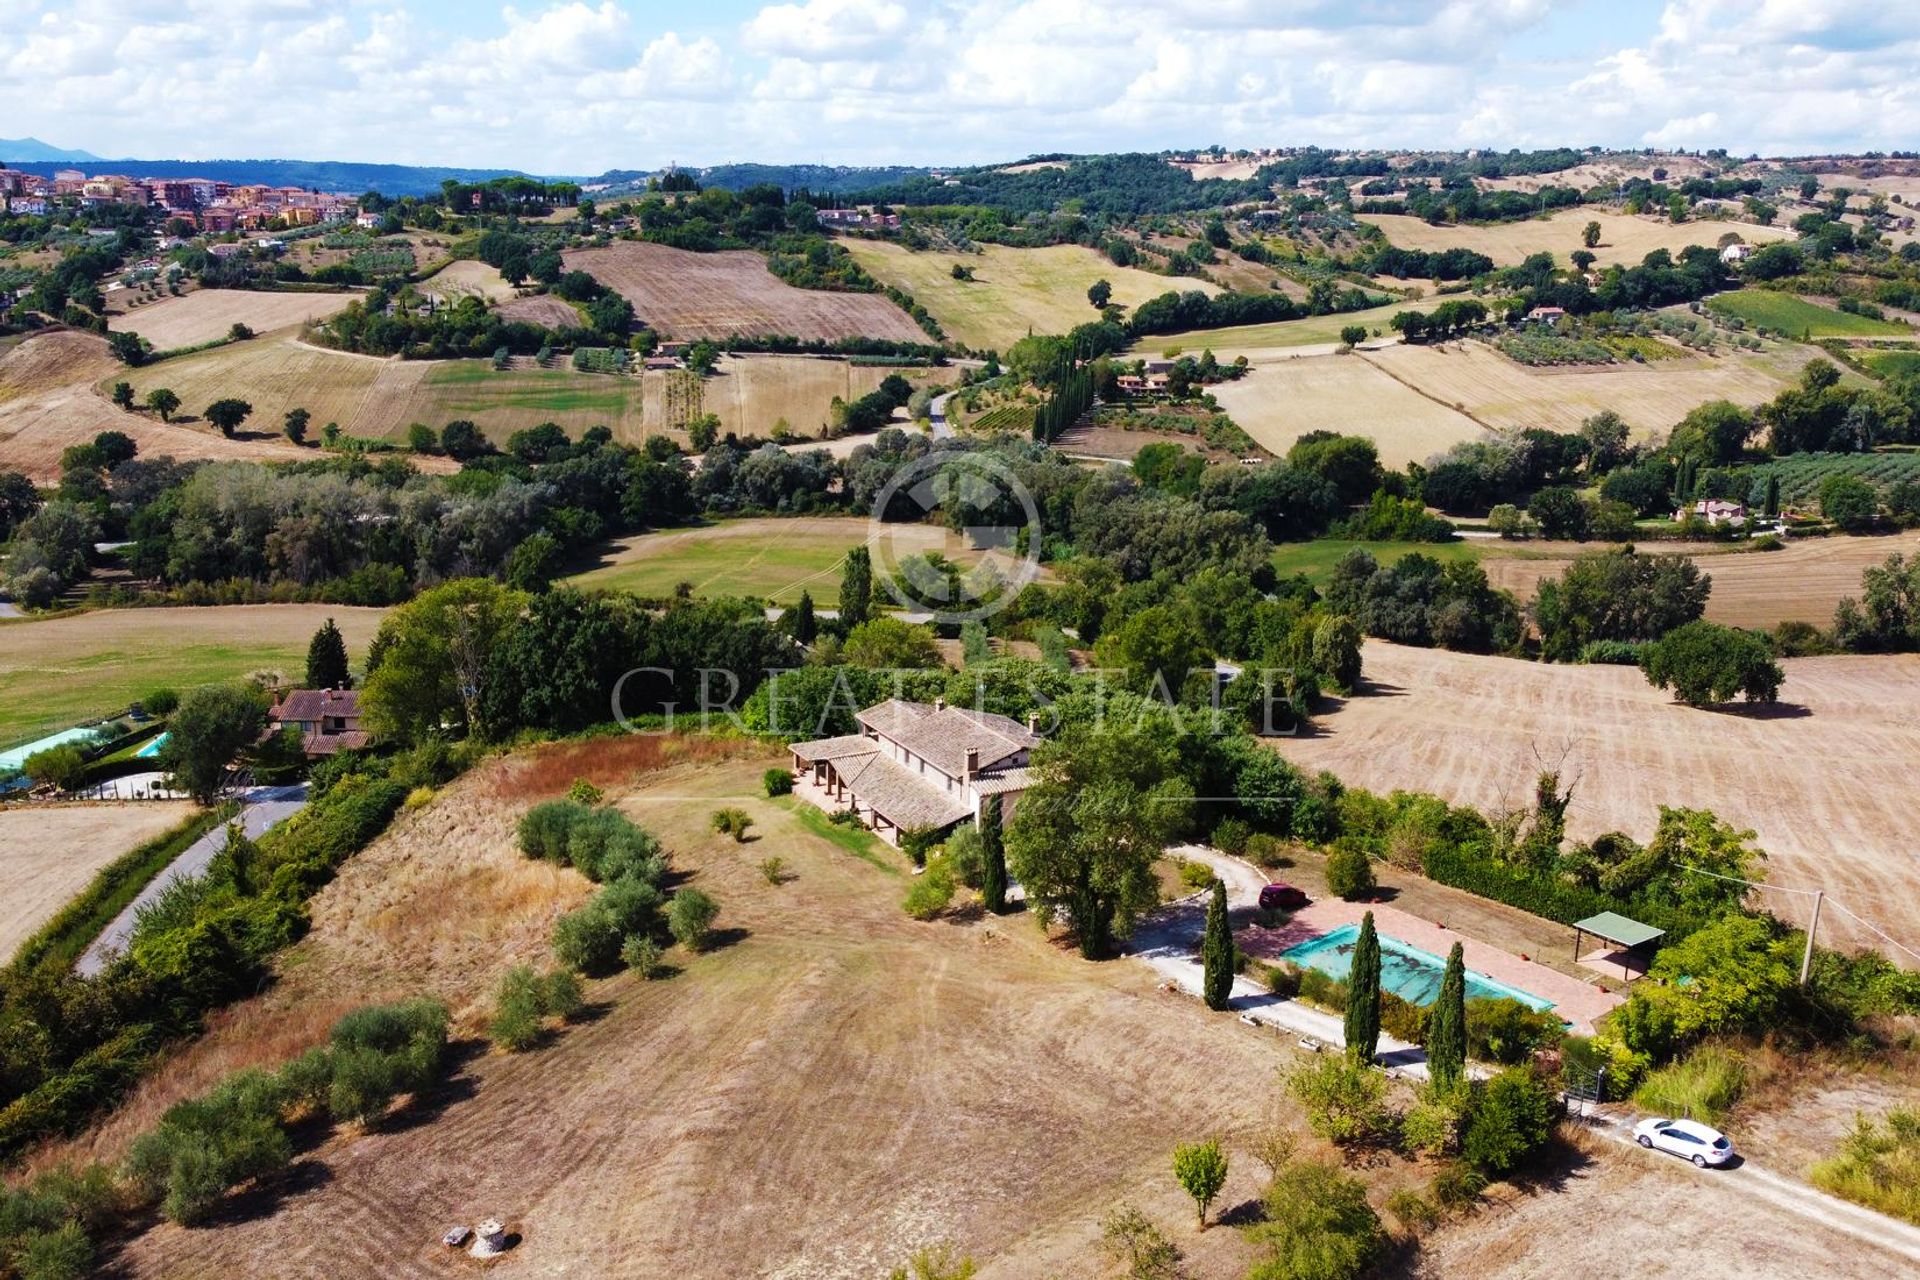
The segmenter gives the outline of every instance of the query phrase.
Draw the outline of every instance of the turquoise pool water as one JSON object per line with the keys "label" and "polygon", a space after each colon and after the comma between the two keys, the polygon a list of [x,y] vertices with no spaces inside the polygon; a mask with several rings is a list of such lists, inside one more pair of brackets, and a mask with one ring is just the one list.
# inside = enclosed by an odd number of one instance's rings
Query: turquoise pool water
{"label": "turquoise pool water", "polygon": [[[1412,1003],[1424,1006],[1432,1004],[1438,997],[1445,966],[1442,959],[1384,934],[1380,934],[1382,988]],[[1315,969],[1343,982],[1349,977],[1359,926],[1348,925],[1285,950],[1280,958]],[[1514,999],[1538,1011],[1553,1008],[1553,1002],[1468,970],[1465,976],[1466,999]]]}
{"label": "turquoise pool water", "polygon": [[22,767],[27,758],[42,751],[67,743],[76,743],[93,737],[96,731],[95,727],[79,727],[66,730],[4,752],[0,752],[0,774]]}
{"label": "turquoise pool water", "polygon": [[153,757],[157,755],[169,737],[169,733],[163,731],[141,747],[141,749],[134,753],[134,758],[145,759]]}

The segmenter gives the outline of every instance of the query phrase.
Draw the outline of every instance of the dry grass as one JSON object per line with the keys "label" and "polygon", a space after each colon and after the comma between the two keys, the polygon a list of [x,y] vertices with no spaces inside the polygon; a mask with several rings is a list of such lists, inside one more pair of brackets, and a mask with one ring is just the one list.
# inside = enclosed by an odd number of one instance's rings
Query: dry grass
{"label": "dry grass", "polygon": [[[667,427],[667,374],[657,373],[625,377],[574,372],[562,359],[551,369],[522,368],[496,372],[487,360],[409,361],[380,359],[324,349],[289,338],[235,344],[132,371],[117,368],[100,378],[103,393],[115,378],[127,377],[142,398],[154,386],[168,386],[183,398],[185,413],[196,413],[215,398],[235,394],[253,404],[254,414],[243,430],[263,436],[276,430],[288,410],[301,406],[312,414],[311,440],[322,424],[333,420],[354,436],[402,440],[410,423],[423,422],[437,429],[458,418],[473,421],[495,442],[503,442],[512,432],[544,422],[556,422],[576,438],[590,426],[607,425],[619,440],[637,443],[650,433],[678,434]],[[832,398],[850,400],[875,389],[890,372],[902,372],[914,383],[950,378],[944,370],[890,368],[808,357],[725,357],[703,387],[702,409],[720,416],[723,431],[767,435],[782,417],[799,434],[823,432],[829,420]],[[216,437],[208,428],[177,428]],[[556,299],[521,300],[551,305]]]}
{"label": "dry grass", "polygon": [[1379,227],[1393,246],[1432,252],[1459,247],[1482,253],[1499,265],[1515,265],[1534,252],[1549,252],[1564,266],[1570,253],[1583,247],[1582,230],[1590,220],[1601,223],[1601,242],[1593,249],[1598,267],[1616,264],[1636,265],[1650,252],[1662,248],[1676,254],[1689,245],[1716,246],[1722,236],[1732,231],[1754,245],[1795,238],[1790,228],[1729,221],[1689,221],[1677,225],[1649,215],[1629,216],[1600,210],[1572,208],[1544,218],[1481,226],[1432,225],[1421,218],[1403,215],[1363,215],[1360,220]]}
{"label": "dry grass", "polygon": [[[1105,278],[1113,287],[1113,301],[1129,308],[1164,293],[1197,289],[1209,293],[1219,293],[1218,286],[1190,279],[1176,279],[1133,268],[1120,268],[1092,249],[1074,244],[1028,249],[986,245],[981,253],[914,251],[890,242],[849,238],[843,244],[869,273],[882,282],[901,288],[932,313],[950,338],[971,348],[1004,350],[1029,333],[1061,333],[1099,317],[1085,296],[1092,283]],[[973,270],[972,281],[955,280],[950,272],[956,264]]]}
{"label": "dry grass", "polygon": [[581,326],[584,318],[574,305],[561,298],[551,295],[531,295],[502,303],[497,309],[504,319],[529,323],[555,329]]}
{"label": "dry grass", "polygon": [[244,323],[258,335],[328,317],[344,309],[356,296],[349,293],[272,292],[223,289],[200,289],[179,297],[163,298],[116,319],[111,326],[115,331],[136,332],[161,350],[190,346],[226,337],[233,324]]}
{"label": "dry grass", "polygon": [[696,253],[650,243],[622,241],[605,247],[571,251],[564,255],[566,268],[584,270],[629,299],[644,322],[675,339],[790,334],[803,339],[834,340],[861,336],[916,343],[932,341],[913,320],[882,295],[799,290],[771,274],[762,256],[752,251]]}
{"label": "dry grass", "polygon": [[[508,964],[540,955],[547,921],[587,891],[577,875],[529,865],[512,849],[512,819],[581,768],[601,770],[613,803],[664,838],[679,870],[719,899],[733,940],[658,983],[626,976],[590,984],[598,1014],[536,1053],[474,1057],[424,1120],[330,1138],[257,1210],[204,1230],[152,1226],[110,1260],[126,1276],[228,1275],[441,1277],[450,1263],[435,1240],[445,1224],[499,1212],[523,1240],[502,1265],[513,1273],[811,1277],[880,1275],[920,1244],[950,1240],[999,1278],[1092,1274],[1099,1219],[1119,1201],[1135,1201],[1182,1245],[1195,1278],[1244,1275],[1252,1254],[1238,1231],[1198,1233],[1165,1164],[1172,1145],[1211,1132],[1227,1139],[1234,1168],[1218,1210],[1251,1202],[1261,1183],[1248,1139],[1265,1122],[1301,1128],[1292,1107],[1276,1104],[1275,1073],[1298,1059],[1288,1041],[1154,991],[1144,966],[1086,964],[1018,918],[916,924],[899,910],[900,881],[809,832],[790,805],[758,796],[759,772],[782,753],[741,745],[738,759],[672,764],[663,748],[573,743],[482,766],[361,855],[314,902],[314,932],[283,959],[277,988],[222,1018],[99,1133],[36,1159],[122,1150],[134,1120],[215,1079],[215,1067],[272,1061],[311,1043],[346,1001],[427,989],[445,995],[474,1024],[478,1001]],[[1715,1183],[1678,1195],[1680,1172],[1625,1150],[1597,1148],[1572,1164],[1556,1194],[1501,1193],[1498,1207],[1432,1237],[1421,1259],[1428,1275],[1483,1278],[1537,1275],[1539,1258],[1594,1250],[1599,1227],[1618,1214],[1643,1233],[1708,1230],[1725,1242],[1761,1236],[1764,1211]],[[1781,1254],[1800,1274],[1866,1275],[1850,1242],[1806,1232]],[[747,850],[707,830],[705,817],[721,803],[747,809],[758,837]],[[1376,1195],[1425,1178],[1431,1170],[1382,1156],[1365,1169]],[[755,865],[772,852],[795,874],[770,886]],[[1750,1262],[1741,1275],[1788,1275]]]}
{"label": "dry grass", "polygon": [[1368,436],[1376,442],[1383,463],[1391,468],[1422,460],[1459,442],[1488,438],[1488,433],[1468,415],[1413,390],[1357,354],[1284,356],[1268,352],[1244,378],[1212,388],[1221,406],[1256,442],[1275,454],[1284,455],[1295,440],[1314,430],[1331,430]]}
{"label": "dry grass", "polygon": [[[1920,869],[1910,855],[1909,780],[1920,763],[1920,730],[1909,710],[1920,696],[1920,656],[1788,659],[1780,712],[1770,715],[1720,713],[1682,707],[1628,666],[1558,666],[1369,642],[1364,647],[1367,689],[1326,716],[1317,736],[1279,741],[1281,753],[1307,769],[1328,768],[1348,782],[1379,791],[1424,790],[1481,807],[1524,803],[1543,759],[1577,781],[1568,823],[1575,839],[1618,829],[1643,840],[1652,834],[1660,804],[1710,809],[1736,827],[1753,829],[1770,857],[1768,879],[1781,885],[1824,889],[1920,951]],[[1830,911],[1821,932],[1836,942],[1872,943],[1868,934]],[[1775,894],[1767,903],[1794,920],[1804,911],[1803,898]]]}
{"label": "dry grass", "polygon": [[489,303],[501,303],[515,299],[517,292],[492,265],[475,260],[461,259],[450,263],[417,286],[420,292],[432,295],[451,305],[466,296],[478,297]]}
{"label": "dry grass", "polygon": [[[1245,353],[1253,363],[1296,355],[1330,353],[1339,341],[1341,329],[1358,324],[1392,339],[1393,335],[1388,325],[1393,314],[1423,305],[1417,302],[1396,301],[1373,308],[1353,312],[1306,317],[1295,320],[1143,337],[1136,345],[1138,355],[1161,353],[1174,348],[1194,353],[1210,348],[1224,361]],[[1320,348],[1314,353],[1304,348]]]}
{"label": "dry grass", "polygon": [[96,610],[41,620],[0,622],[0,743],[13,744],[102,715],[114,714],[156,687],[180,689],[247,675],[257,670],[277,670],[296,680],[301,677],[312,633],[331,617],[339,623],[355,665],[360,665],[382,614],[380,609],[313,604]]}
{"label": "dry grass", "polygon": [[[58,482],[60,454],[71,445],[89,442],[101,431],[119,430],[133,438],[144,457],[171,456],[181,460],[216,459],[284,460],[305,455],[279,437],[227,440],[212,428],[162,423],[151,415],[119,411],[96,386],[110,387],[114,381],[135,376],[110,355],[103,338],[81,332],[55,332],[0,349],[0,467],[22,471],[37,483],[50,486]],[[170,361],[147,372],[147,385],[168,385],[151,374],[174,366]],[[188,403],[201,406],[216,395]],[[242,348],[271,344],[244,343]]]}
{"label": "dry grass", "polygon": [[1583,419],[1612,408],[1640,433],[1664,432],[1698,405],[1719,398],[1753,406],[1771,398],[1797,375],[1798,370],[1817,350],[1792,344],[1774,344],[1762,352],[1566,370],[1536,369],[1521,365],[1479,341],[1431,345],[1396,344],[1358,354],[1360,359],[1445,405],[1450,405],[1493,428],[1547,427],[1563,431],[1577,430]]}
{"label": "dry grass", "polygon": [[149,803],[18,807],[0,810],[0,881],[7,889],[0,901],[0,960],[12,956],[18,945],[63,907],[107,863],[180,823],[194,810],[187,802],[153,802]]}
{"label": "dry grass", "polygon": [[[1686,550],[1713,579],[1705,615],[1711,620],[1740,627],[1771,627],[1788,620],[1809,622],[1825,628],[1831,625],[1834,608],[1843,596],[1860,597],[1862,570],[1881,563],[1888,555],[1920,553],[1920,533],[1909,532],[1885,537],[1836,537],[1796,540],[1776,552],[1737,552],[1722,544],[1647,544],[1652,551]],[[1481,560],[1491,582],[1529,600],[1543,579],[1557,578],[1583,548],[1569,547],[1565,556],[1489,555]]]}

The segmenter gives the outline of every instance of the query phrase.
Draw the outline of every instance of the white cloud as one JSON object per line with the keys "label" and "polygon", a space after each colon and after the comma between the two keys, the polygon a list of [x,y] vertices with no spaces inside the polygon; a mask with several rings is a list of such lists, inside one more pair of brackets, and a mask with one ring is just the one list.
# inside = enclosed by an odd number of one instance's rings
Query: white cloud
{"label": "white cloud", "polygon": [[[1211,143],[1433,146],[1678,145],[1778,151],[1909,147],[1920,134],[1920,41],[1905,5],[1878,0],[1668,0],[1656,16],[1626,0],[930,0],[778,0],[729,18],[644,0],[516,0],[512,8],[415,10],[402,0],[0,0],[0,130],[110,155],[301,155],[574,172],[722,159],[965,162],[1056,150],[1146,149]],[[1557,31],[1555,59],[1524,52]]]}

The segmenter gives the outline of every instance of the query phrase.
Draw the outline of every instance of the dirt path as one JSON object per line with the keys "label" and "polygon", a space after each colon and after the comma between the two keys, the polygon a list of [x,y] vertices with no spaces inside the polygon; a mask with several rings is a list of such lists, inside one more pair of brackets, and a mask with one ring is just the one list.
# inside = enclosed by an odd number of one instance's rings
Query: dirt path
{"label": "dirt path", "polygon": [[[1673,1157],[1648,1151],[1647,1160],[1668,1160],[1683,1171],[1699,1177],[1732,1180],[1746,1198],[1762,1200],[1783,1213],[1825,1227],[1920,1264],[1920,1228],[1916,1227],[1824,1193],[1807,1184],[1767,1170],[1742,1157],[1739,1164],[1722,1169],[1697,1170]],[[1640,1150],[1630,1131],[1631,1119],[1597,1118],[1591,1130],[1615,1142]]]}

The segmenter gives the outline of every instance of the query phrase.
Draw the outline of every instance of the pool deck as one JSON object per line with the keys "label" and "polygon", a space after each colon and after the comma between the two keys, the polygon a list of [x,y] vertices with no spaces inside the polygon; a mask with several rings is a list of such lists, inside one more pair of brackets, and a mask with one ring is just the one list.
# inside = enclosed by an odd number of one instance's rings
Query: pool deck
{"label": "pool deck", "polygon": [[1369,910],[1374,914],[1377,931],[1444,960],[1455,942],[1462,944],[1465,965],[1469,971],[1552,1001],[1555,1012],[1581,1034],[1591,1034],[1596,1020],[1625,1002],[1624,982],[1601,979],[1591,984],[1445,928],[1444,922],[1430,921],[1385,905],[1323,898],[1295,913],[1285,925],[1274,930],[1251,924],[1239,932],[1238,944],[1248,953],[1271,961],[1291,947],[1359,922]]}

